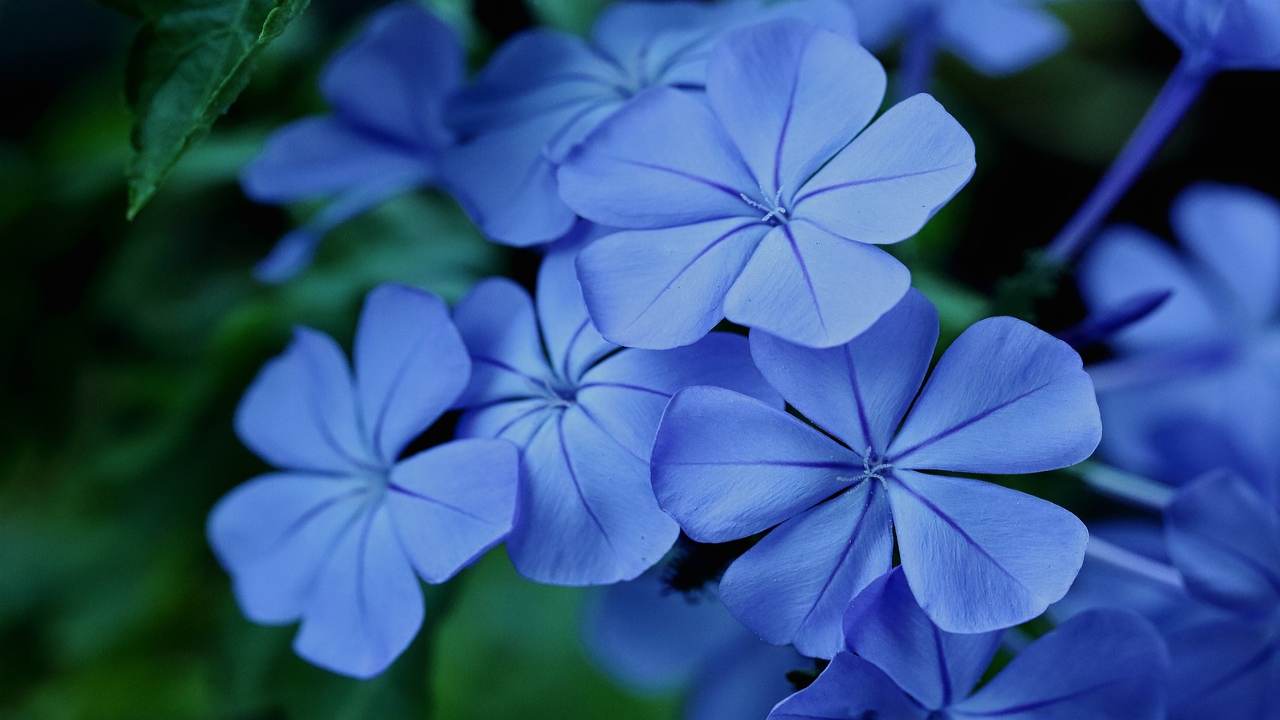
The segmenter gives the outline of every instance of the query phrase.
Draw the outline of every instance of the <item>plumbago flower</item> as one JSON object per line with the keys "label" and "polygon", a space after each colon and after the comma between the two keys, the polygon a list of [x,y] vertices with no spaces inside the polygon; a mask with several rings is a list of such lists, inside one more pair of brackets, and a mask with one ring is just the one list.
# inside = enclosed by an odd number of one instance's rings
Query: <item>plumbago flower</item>
{"label": "plumbago flower", "polygon": [[755,0],[731,2],[617,2],[602,12],[588,39],[548,29],[531,30],[516,37],[499,49],[475,81],[450,102],[449,119],[464,141],[447,155],[443,164],[452,188],[477,224],[495,241],[521,247],[545,243],[563,236],[573,226],[577,215],[560,200],[554,171],[576,144],[646,88],[665,86],[700,89],[704,84],[707,49],[712,40],[728,28],[773,17],[796,16],[820,23],[825,27],[855,38],[851,12],[842,0],[792,0],[766,5]]}
{"label": "plumbago flower", "polygon": [[623,230],[596,241],[581,252],[577,266],[592,319],[606,338],[631,347],[666,348],[694,343],[723,318],[809,346],[828,347],[847,342],[895,305],[910,286],[910,271],[876,245],[897,242],[912,235],[965,184],[974,171],[974,147],[966,131],[931,98],[922,94],[898,104],[863,131],[882,103],[885,72],[871,55],[848,39],[796,20],[779,20],[734,31],[717,44],[709,62],[706,99],[671,89],[657,88],[636,97],[573,152],[558,173],[562,198],[585,218]]}
{"label": "plumbago flower", "polygon": [[1280,70],[1280,4],[1270,0],[1140,0],[1140,4],[1151,20],[1181,48],[1183,57],[1138,127],[1090,196],[1048,247],[1048,257],[1060,261],[1071,260],[1080,252],[1094,231],[1154,156],[1189,108],[1199,96],[1208,80],[1219,70]]}
{"label": "plumbago flower", "polygon": [[583,642],[592,660],[614,679],[642,693],[685,692],[684,720],[723,720],[727,718],[763,718],[772,707],[795,689],[786,677],[789,672],[810,667],[813,663],[789,648],[764,644],[731,616],[711,592],[693,598],[668,587],[659,571],[651,570],[636,580],[599,589],[589,605],[583,630]]}
{"label": "plumbago flower", "polygon": [[1067,344],[1013,318],[991,318],[973,325],[952,344],[920,391],[938,333],[937,311],[915,290],[862,335],[844,346],[823,350],[803,348],[762,333],[751,334],[752,356],[765,376],[816,428],[761,402],[724,389],[700,387],[676,393],[665,414],[653,450],[653,483],[660,505],[675,518],[690,537],[701,542],[724,542],[772,530],[727,569],[720,584],[721,599],[736,617],[770,643],[792,643],[807,656],[830,657],[840,648],[840,616],[854,594],[891,567],[895,532],[904,573],[923,609],[947,632],[985,632],[1030,620],[1066,592],[1081,565],[1087,537],[1083,524],[1064,508],[996,484],[931,472],[1029,473],[1063,467],[1087,458],[1099,441],[1100,426],[1091,384],[1078,356]]}
{"label": "plumbago flower", "polygon": [[[1104,233],[1082,261],[1079,288],[1092,313],[1104,313],[1137,297],[1156,291],[1172,291],[1171,298],[1147,317],[1116,334],[1112,342],[1118,358],[1092,367],[1107,431],[1102,449],[1111,461],[1131,471],[1164,481],[1183,482],[1213,467],[1189,455],[1196,448],[1210,450],[1214,463],[1225,463],[1254,478],[1280,475],[1280,457],[1272,450],[1280,440],[1280,270],[1280,201],[1244,188],[1201,183],[1186,190],[1173,205],[1172,224],[1186,252],[1179,252],[1139,229],[1119,226]],[[1261,465],[1224,460],[1218,447],[1233,447],[1239,456],[1257,459]]]}
{"label": "plumbago flower", "polygon": [[927,87],[936,51],[943,49],[956,55],[981,73],[998,76],[1015,73],[1059,51],[1069,39],[1066,27],[1052,14],[1043,8],[1044,0],[968,0],[962,3],[951,0],[852,0],[861,42],[877,53],[899,36],[905,37],[900,83],[902,95],[923,91]]}
{"label": "plumbago flower", "polygon": [[1024,648],[1002,671],[977,691],[972,690],[991,662],[1003,633],[953,634],[934,624],[914,600],[901,568],[877,580],[859,595],[845,614],[846,647],[812,685],[780,703],[769,716],[770,720],[862,720],[875,717],[928,720],[1002,717],[1029,720],[1160,720],[1165,717],[1164,685],[1169,662],[1163,643],[1150,624],[1132,612],[1098,609],[1076,617]]}
{"label": "plumbago flower", "polygon": [[317,244],[330,229],[398,194],[436,182],[440,153],[453,139],[443,123],[444,100],[462,80],[462,49],[452,30],[416,3],[395,3],[376,13],[363,34],[331,60],[320,81],[321,92],[334,108],[334,114],[307,118],[288,125],[271,136],[261,154],[243,170],[241,180],[245,193],[258,202],[279,204],[318,198],[333,198],[307,225],[288,233],[255,270],[259,279],[270,282],[284,281],[309,265]]}
{"label": "plumbago flower", "polygon": [[430,583],[442,583],[504,537],[513,523],[519,465],[515,446],[500,440],[458,440],[400,459],[408,443],[453,403],[467,385],[471,363],[441,299],[403,286],[384,285],[369,294],[356,332],[354,381],[337,343],[322,333],[300,328],[288,350],[263,369],[240,402],[235,427],[243,443],[280,470],[241,485],[220,501],[209,516],[208,533],[213,551],[232,576],[239,605],[253,621],[270,624],[303,621],[293,647],[306,659],[330,670],[362,678],[378,674],[409,644],[423,620],[423,599],[415,574]]}
{"label": "plumbago flower", "polygon": [[539,272],[537,312],[525,291],[505,278],[482,282],[456,307],[455,318],[476,367],[469,388],[457,405],[466,410],[457,432],[464,437],[497,437],[511,440],[522,448],[522,480],[518,518],[506,545],[517,569],[532,580],[565,585],[604,584],[635,578],[662,558],[678,536],[677,524],[658,507],[649,482],[648,457],[662,411],[672,393],[688,385],[713,384],[754,395],[771,408],[782,402],[753,366],[745,337],[716,332],[694,346],[671,352],[620,350],[603,340],[590,325],[574,275],[571,249],[548,254]]}

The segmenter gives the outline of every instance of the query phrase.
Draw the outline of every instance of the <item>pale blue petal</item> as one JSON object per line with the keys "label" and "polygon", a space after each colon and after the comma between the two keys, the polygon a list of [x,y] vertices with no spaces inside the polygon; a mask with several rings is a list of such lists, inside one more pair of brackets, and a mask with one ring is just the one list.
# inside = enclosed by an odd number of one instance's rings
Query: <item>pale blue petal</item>
{"label": "pale blue petal", "polygon": [[558,409],[543,398],[503,401],[491,404],[484,404],[466,411],[459,420],[456,435],[461,438],[500,438],[510,441],[523,448],[528,444],[539,430],[556,415]]}
{"label": "pale blue petal", "polygon": [[893,42],[904,29],[912,4],[901,0],[851,0],[857,24],[858,38],[863,45],[874,52],[880,52]]}
{"label": "pale blue petal", "polygon": [[591,43],[636,77],[665,79],[663,70],[679,63],[683,56],[701,48],[724,14],[721,8],[711,3],[679,1],[655,2],[625,1],[611,4],[600,14],[591,31]]}
{"label": "pale blue petal", "polygon": [[1035,2],[1019,0],[969,0],[962,4],[939,2],[940,11],[936,20],[943,45],[977,70],[988,75],[998,76],[1018,72],[1061,50],[1070,38],[1065,25]]}
{"label": "pale blue petal", "polygon": [[[590,320],[577,275],[575,261],[579,247],[576,243],[549,253],[543,260],[538,272],[537,293],[538,317],[551,365],[557,376],[567,383],[575,383],[591,364],[616,347],[603,338]],[[584,222],[578,232],[593,234],[590,224]]]}
{"label": "pale blue petal", "polygon": [[578,408],[571,408],[542,425],[522,454],[523,471],[518,518],[506,546],[517,569],[529,579],[549,584],[570,585],[606,584],[633,579],[658,562],[678,537],[677,524],[658,507],[649,480],[648,464],[612,439]]}
{"label": "pale blue petal", "polygon": [[210,513],[207,530],[210,544],[219,561],[233,577],[237,599],[246,616],[260,623],[283,623],[298,619],[305,605],[312,579],[326,557],[326,550],[362,505],[367,483],[354,478],[292,474],[264,475],[237,487],[220,500]]}
{"label": "pale blue petal", "polygon": [[1140,4],[1155,24],[1178,44],[1186,54],[1229,69],[1280,69],[1280,7],[1267,0],[1140,0]]}
{"label": "pale blue petal", "polygon": [[725,299],[725,317],[737,323],[761,330],[797,344],[821,348],[844,344],[868,328],[901,300],[910,286],[910,272],[901,262],[879,248],[833,235],[809,223],[796,222],[773,229],[760,243]]}
{"label": "pale blue petal", "polygon": [[1084,525],[1071,512],[1039,498],[987,482],[895,469],[888,485],[901,562],[912,589],[922,608],[939,627],[950,632],[973,633],[1001,629],[1033,619],[1066,593],[1082,565],[1088,534]]}
{"label": "pale blue petal", "polygon": [[326,562],[316,577],[294,645],[295,651],[310,662],[335,672],[359,678],[367,678],[381,673],[408,645],[422,624],[424,606],[420,585],[395,533],[389,511],[383,506],[375,506],[360,515],[325,552]]}
{"label": "pale blue petal", "polygon": [[871,584],[854,599],[844,617],[845,643],[848,649],[878,667],[925,707],[942,708],[964,699],[983,675],[1000,644],[1002,632],[955,634],[940,630],[921,609],[914,598],[902,569],[898,568]]}
{"label": "pale blue petal", "polygon": [[243,396],[235,414],[235,430],[241,441],[263,459],[280,468],[321,473],[348,473],[377,461],[371,450],[367,448],[358,427],[357,403],[347,362],[340,348],[328,335],[300,327],[286,351],[266,364]]}
{"label": "pale blue petal", "polygon": [[1133,612],[1119,610],[1094,610],[1076,616],[1023,649],[998,675],[968,699],[951,708],[955,718],[999,717],[1014,720],[1161,720],[1166,717],[1166,680],[1170,659],[1164,643],[1151,624]]}
{"label": "pale blue petal", "polygon": [[672,228],[621,232],[600,239],[580,252],[576,263],[590,317],[605,337],[622,345],[655,349],[666,349],[690,344],[701,338],[724,317],[724,298],[768,227],[751,219],[732,218]]}
{"label": "pale blue petal", "polygon": [[543,398],[553,376],[540,342],[533,304],[524,289],[504,278],[493,278],[478,283],[455,307],[454,320],[473,362],[470,384],[458,404],[463,407],[514,399]]}
{"label": "pale blue petal", "polygon": [[633,229],[676,226],[729,217],[755,218],[761,214],[739,196],[744,192],[754,192],[756,184],[710,108],[699,96],[668,88],[654,88],[636,96],[571,154],[558,173],[561,198],[584,218],[612,227]]}
{"label": "pale blue petal", "polygon": [[869,662],[849,653],[839,653],[812,685],[780,702],[768,716],[768,720],[874,720],[880,718],[898,720],[927,720],[929,712],[912,701],[891,679]]}
{"label": "pale blue petal", "polygon": [[764,375],[802,415],[863,454],[868,449],[881,456],[919,388],[930,363],[939,330],[937,312],[921,293],[910,289],[902,301],[859,336],[841,347],[819,350],[795,345],[760,331],[751,333],[751,355]]}
{"label": "pale blue petal", "polygon": [[1086,459],[1098,445],[1101,433],[1099,413],[1091,381],[1076,351],[1065,343],[1020,320],[1005,317],[982,320],[969,328],[950,346],[937,365],[890,448],[891,462],[899,467],[990,473],[1029,473],[1065,467]]}
{"label": "pale blue petal", "polygon": [[467,386],[472,364],[462,340],[443,301],[435,295],[401,285],[385,284],[374,289],[368,296],[361,315],[355,338],[356,383],[364,429],[383,463],[392,464],[402,449],[453,404]]}
{"label": "pale blue petal", "polygon": [[1164,511],[1166,537],[1170,557],[1185,579],[1189,592],[1205,601],[1242,614],[1266,615],[1280,606],[1280,511],[1244,480],[1230,472],[1214,471],[1182,488]]}
{"label": "pale blue petal", "polygon": [[707,93],[716,114],[753,173],[755,184],[742,189],[759,201],[790,200],[815,171],[866,126],[880,106],[886,86],[885,73],[875,58],[849,39],[797,19],[783,19],[733,31],[715,48],[708,68]]}
{"label": "pale blue petal", "polygon": [[784,521],[849,486],[864,468],[860,457],[795,418],[759,400],[722,388],[694,387],[674,395],[663,418],[652,453],[653,487],[663,509],[672,515],[691,538],[704,542],[721,542],[749,536]]}
{"label": "pale blue petal", "polygon": [[783,405],[781,397],[773,390],[753,364],[746,337],[727,333],[711,333],[693,345],[666,351],[629,349],[612,356],[584,374],[576,398],[583,409],[617,440],[638,457],[648,459],[659,422],[670,397],[678,390],[695,385],[715,385],[758,398],[780,409]]}
{"label": "pale blue petal", "polygon": [[519,465],[517,448],[511,443],[499,440],[465,439],[434,447],[396,465],[391,472],[385,501],[393,519],[397,536],[418,574],[429,583],[440,583],[447,580],[505,537],[512,527],[516,506]]}
{"label": "pale blue petal", "polygon": [[895,243],[913,235],[968,182],[976,167],[973,141],[961,125],[929,95],[917,95],[893,106],[833,158],[801,188],[794,201],[793,216],[814,222],[832,233],[859,242],[880,244]]}
{"label": "pale blue petal", "polygon": [[729,566],[719,586],[723,602],[740,621],[766,641],[778,645],[793,644],[800,653],[812,657],[832,658],[842,647],[842,616],[854,595],[890,568],[893,548],[890,513],[884,490],[876,481],[863,481],[856,487],[784,522]]}

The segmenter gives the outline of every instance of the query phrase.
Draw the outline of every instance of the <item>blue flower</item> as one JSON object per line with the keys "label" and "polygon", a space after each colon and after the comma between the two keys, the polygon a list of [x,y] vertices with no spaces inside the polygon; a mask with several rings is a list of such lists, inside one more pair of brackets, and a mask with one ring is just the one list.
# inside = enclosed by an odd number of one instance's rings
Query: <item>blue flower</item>
{"label": "blue flower", "polygon": [[1001,76],[1017,72],[1059,51],[1068,41],[1068,30],[1055,16],[1043,9],[1044,0],[885,0],[852,0],[861,42],[877,53],[901,35],[905,37],[901,83],[906,95],[926,89],[936,51],[942,49],[955,54],[982,74]]}
{"label": "blue flower", "polygon": [[811,18],[830,28],[853,36],[852,15],[841,0],[798,0],[765,7],[756,0],[716,4],[692,2],[619,2],[603,11],[588,40],[554,30],[534,29],[515,37],[498,50],[477,79],[450,102],[449,120],[464,141],[445,156],[444,169],[451,187],[476,223],[495,241],[516,246],[538,245],[559,238],[571,229],[577,216],[560,198],[554,171],[573,147],[646,88],[668,86],[695,88],[703,86],[708,44],[725,29],[763,18],[784,15]]}
{"label": "blue flower", "polygon": [[[999,717],[1026,720],[1162,720],[1165,716],[1164,686],[1169,662],[1163,643],[1150,624],[1134,613],[1116,610],[1097,610],[1077,616],[1026,647],[997,675],[975,692],[973,688],[986,670],[999,645],[1002,633],[952,634],[936,626],[914,600],[902,570],[895,570],[868,587],[851,605],[845,618],[847,651],[837,655],[820,677],[809,687],[780,703],[768,717],[772,720],[862,720],[879,717],[896,720]],[[1238,717],[1213,714],[1204,717]]]}
{"label": "blue flower", "polygon": [[599,589],[589,604],[583,631],[584,646],[595,663],[616,680],[637,691],[645,693],[681,691],[686,694],[684,720],[724,720],[728,718],[763,718],[776,703],[794,691],[786,673],[812,665],[792,649],[764,644],[729,615],[721,603],[709,594],[692,598],[670,589],[662,582],[661,573],[652,570],[636,580]]}
{"label": "blue flower", "polygon": [[890,568],[895,534],[902,565],[916,597],[933,620],[948,632],[985,632],[1030,620],[1067,591],[1081,564],[1088,534],[1079,519],[1056,505],[992,483],[923,471],[974,473],[1028,473],[1063,467],[1087,458],[1099,441],[1100,427],[1092,386],[1077,354],[1063,342],[1013,318],[991,318],[973,325],[950,346],[920,391],[939,331],[936,310],[913,290],[897,307],[848,345],[824,350],[807,349],[755,331],[750,339],[753,358],[770,383],[818,429],[754,399],[720,388],[690,388],[675,395],[665,414],[653,449],[653,483],[659,502],[695,541],[722,542],[770,531],[727,569],[720,586],[721,598],[736,617],[770,643],[792,643],[807,656],[830,657],[839,649],[841,612],[858,591]]}
{"label": "blue flower", "polygon": [[518,518],[506,545],[518,571],[536,581],[571,585],[602,584],[635,578],[662,558],[678,536],[677,524],[659,509],[649,481],[649,455],[658,422],[671,393],[690,384],[716,384],[766,399],[772,408],[782,404],[752,364],[745,337],[721,333],[710,334],[703,342],[677,351],[618,350],[602,338],[590,324],[574,274],[572,249],[550,253],[539,270],[537,312],[525,291],[505,278],[481,282],[455,309],[455,319],[470,352],[475,367],[469,388],[458,404],[467,411],[459,424],[459,436],[508,438],[522,448],[522,479]]}
{"label": "blue flower", "polygon": [[222,498],[210,515],[207,532],[215,554],[233,578],[236,596],[245,614],[257,623],[280,624],[302,619],[294,650],[311,662],[339,673],[365,678],[379,673],[407,646],[423,621],[423,598],[415,574],[430,583],[442,583],[508,534],[514,518],[518,473],[517,451],[510,443],[493,440],[459,440],[401,459],[407,444],[451,405],[467,385],[471,363],[444,304],[437,297],[405,287],[386,285],[372,291],[365,305],[356,336],[354,381],[338,344],[322,333],[300,328],[287,352],[267,364],[245,394],[236,416],[236,433],[255,453],[281,470],[253,479]]}
{"label": "blue flower", "polygon": [[895,305],[910,286],[910,271],[876,245],[898,242],[913,234],[968,181],[975,168],[973,143],[965,130],[928,95],[916,96],[895,106],[864,130],[881,105],[886,80],[879,62],[850,40],[796,20],[779,20],[734,31],[717,45],[709,62],[706,98],[664,87],[640,94],[574,151],[558,173],[563,198],[584,217],[622,231],[598,240],[580,254],[577,268],[592,319],[606,337],[623,345],[654,348],[678,347],[699,339],[723,318],[810,346],[828,347],[847,342]]}
{"label": "blue flower", "polygon": [[[1172,290],[1171,298],[1147,317],[1117,334],[1112,342],[1118,357],[1092,368],[1107,431],[1102,450],[1112,462],[1134,472],[1169,482],[1182,482],[1220,465],[1230,466],[1250,477],[1280,475],[1280,454],[1272,450],[1280,440],[1280,202],[1244,188],[1201,183],[1185,191],[1175,202],[1171,220],[1186,252],[1178,252],[1143,231],[1125,226],[1106,231],[1082,261],[1079,289],[1092,313],[1104,313],[1140,295]],[[1261,465],[1221,457],[1227,447],[1239,458],[1255,458]]]}
{"label": "blue flower", "polygon": [[1271,0],[1138,0],[1141,6],[1152,21],[1181,48],[1184,54],[1202,66],[1221,69],[1257,70],[1280,70],[1280,5]]}
{"label": "blue flower", "polygon": [[318,243],[329,230],[395,195],[436,182],[440,153],[453,140],[443,121],[443,102],[462,80],[462,47],[450,28],[414,2],[400,2],[379,11],[362,34],[329,63],[320,81],[321,92],[335,110],[332,115],[309,117],[287,126],[270,137],[261,154],[244,169],[241,180],[245,192],[256,201],[277,204],[319,198],[332,199],[308,224],[287,234],[255,270],[260,280],[280,283],[308,266]]}

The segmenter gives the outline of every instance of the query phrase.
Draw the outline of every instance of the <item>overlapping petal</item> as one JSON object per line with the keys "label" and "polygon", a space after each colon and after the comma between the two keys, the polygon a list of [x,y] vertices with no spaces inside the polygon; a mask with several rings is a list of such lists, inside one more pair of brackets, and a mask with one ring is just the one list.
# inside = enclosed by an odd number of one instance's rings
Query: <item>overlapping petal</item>
{"label": "overlapping petal", "polygon": [[[575,260],[580,246],[575,242],[568,246],[550,252],[543,260],[538,273],[536,297],[539,323],[548,358],[554,371],[564,382],[576,382],[593,363],[616,347],[602,337],[590,319],[577,275]],[[590,243],[599,232],[584,221],[575,232],[584,235],[580,242]]]}
{"label": "overlapping petal", "polygon": [[513,282],[499,277],[480,282],[454,308],[454,321],[472,359],[471,383],[457,404],[464,407],[478,404],[541,397],[551,375],[538,333],[538,324],[533,305],[527,293]]}
{"label": "overlapping petal", "polygon": [[810,686],[779,703],[768,716],[768,720],[864,720],[868,718],[893,718],[897,720],[925,720],[930,713],[915,703],[883,672],[867,661],[850,653],[840,653]]}

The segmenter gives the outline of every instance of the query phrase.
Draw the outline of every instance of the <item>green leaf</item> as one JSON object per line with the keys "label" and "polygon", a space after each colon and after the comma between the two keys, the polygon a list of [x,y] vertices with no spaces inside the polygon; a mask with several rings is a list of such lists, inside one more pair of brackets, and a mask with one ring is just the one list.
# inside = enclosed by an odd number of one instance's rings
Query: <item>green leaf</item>
{"label": "green leaf", "polygon": [[537,19],[543,24],[573,33],[584,34],[589,30],[596,17],[608,0],[527,0],[529,7]]}
{"label": "green leaf", "polygon": [[307,7],[307,0],[115,0],[116,7],[122,6],[145,18],[131,50],[125,90],[134,115],[132,141],[135,152],[129,167],[129,202],[127,215],[131,220],[153,195],[183,153],[201,139],[247,85],[255,57]]}

